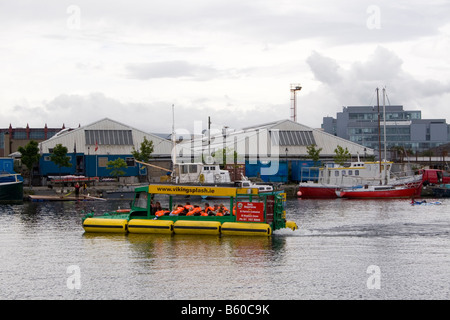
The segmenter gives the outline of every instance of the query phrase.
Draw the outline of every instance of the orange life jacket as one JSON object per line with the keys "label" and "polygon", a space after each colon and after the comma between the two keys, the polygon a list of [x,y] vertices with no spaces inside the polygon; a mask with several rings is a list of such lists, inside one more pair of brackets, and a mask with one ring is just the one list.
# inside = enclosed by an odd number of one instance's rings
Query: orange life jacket
{"label": "orange life jacket", "polygon": [[163,210],[158,210],[160,211],[156,211],[155,214],[158,218],[159,217],[165,215],[165,213],[167,213],[171,211]]}
{"label": "orange life jacket", "polygon": [[201,212],[203,210],[199,207],[194,207],[193,210],[192,210],[186,215],[195,215]]}
{"label": "orange life jacket", "polygon": [[201,212],[202,209],[199,207],[195,207],[187,213],[186,216],[193,216],[197,213]]}
{"label": "orange life jacket", "polygon": [[224,206],[222,206],[222,210],[224,214],[229,213],[229,210]]}
{"label": "orange life jacket", "polygon": [[173,215],[177,215],[185,210],[185,208],[183,207],[176,207],[178,208],[174,210],[170,213]]}
{"label": "orange life jacket", "polygon": [[210,207],[205,208],[204,211],[204,212],[208,213],[209,211],[213,211],[214,213],[214,209],[213,208],[209,206]]}

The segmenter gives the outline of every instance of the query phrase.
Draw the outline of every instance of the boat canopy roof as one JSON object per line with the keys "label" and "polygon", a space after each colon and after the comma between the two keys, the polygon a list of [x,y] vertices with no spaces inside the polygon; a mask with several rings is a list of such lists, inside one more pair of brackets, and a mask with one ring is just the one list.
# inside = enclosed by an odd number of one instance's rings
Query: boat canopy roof
{"label": "boat canopy roof", "polygon": [[212,196],[223,196],[234,197],[240,194],[251,194],[255,195],[258,194],[258,189],[254,188],[247,188],[225,187],[201,186],[171,185],[167,185],[164,184],[160,185],[151,185],[144,187],[135,188],[135,192],[147,192],[151,194],[160,194],[183,195],[189,195]]}

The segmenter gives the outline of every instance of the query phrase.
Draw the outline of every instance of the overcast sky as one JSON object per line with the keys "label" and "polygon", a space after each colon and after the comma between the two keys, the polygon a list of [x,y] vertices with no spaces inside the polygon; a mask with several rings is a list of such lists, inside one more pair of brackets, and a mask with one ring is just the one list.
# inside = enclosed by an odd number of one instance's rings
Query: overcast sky
{"label": "overcast sky", "polygon": [[24,127],[28,124],[32,127],[53,127],[86,125],[106,117],[148,132],[172,132],[172,104],[175,105],[175,127],[192,130],[194,121],[202,121],[204,128],[210,115],[213,126],[239,128],[290,118],[290,84],[299,82],[303,89],[297,93],[297,121],[311,127],[320,127],[324,116],[336,116],[343,106],[376,104],[375,89],[385,87],[391,104],[403,105],[406,110],[422,110],[422,118],[445,118],[450,124],[450,0],[369,1],[237,0],[96,1],[74,0],[0,0],[0,127]]}

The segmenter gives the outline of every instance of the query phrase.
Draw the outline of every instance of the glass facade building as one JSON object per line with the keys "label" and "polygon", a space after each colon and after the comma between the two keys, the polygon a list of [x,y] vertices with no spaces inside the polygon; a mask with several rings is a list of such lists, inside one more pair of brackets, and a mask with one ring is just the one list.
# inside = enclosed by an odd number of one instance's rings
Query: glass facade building
{"label": "glass facade building", "polygon": [[403,106],[386,106],[384,111],[382,106],[348,106],[343,108],[343,112],[338,112],[336,118],[328,117],[323,117],[322,129],[326,132],[362,145],[375,150],[379,150],[379,139],[381,143],[381,150],[384,150],[384,136],[386,136],[386,149],[389,151],[396,147],[401,148],[414,154],[421,153],[430,149],[449,142],[450,140],[450,128],[445,119],[422,119],[421,112],[416,110],[412,111],[403,110]]}

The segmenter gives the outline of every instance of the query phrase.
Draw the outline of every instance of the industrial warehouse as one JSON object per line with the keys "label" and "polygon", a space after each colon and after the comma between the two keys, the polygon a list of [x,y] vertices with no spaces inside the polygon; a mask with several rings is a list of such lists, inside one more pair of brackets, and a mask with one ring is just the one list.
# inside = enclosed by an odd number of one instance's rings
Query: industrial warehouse
{"label": "industrial warehouse", "polygon": [[[174,142],[169,134],[164,137],[154,134],[145,132],[113,120],[106,118],[91,124],[73,129],[66,129],[39,144],[41,156],[39,164],[39,173],[44,186],[49,177],[64,175],[84,176],[90,178],[111,178],[110,173],[107,169],[107,162],[119,158],[124,159],[127,164],[125,172],[121,178],[127,183],[135,183],[139,181],[139,177],[149,176],[150,182],[158,182],[173,169],[173,161],[189,163],[194,161],[199,154],[212,154],[221,149],[235,146],[223,143],[227,141],[241,142],[242,147],[236,149],[240,163],[245,165],[245,176],[250,177],[258,177],[265,181],[285,183],[289,181],[301,181],[300,172],[302,167],[308,167],[313,165],[312,161],[308,159],[307,146],[314,144],[322,149],[320,156],[322,161],[332,161],[334,151],[338,145],[348,150],[352,157],[373,156],[373,150],[316,129],[311,128],[290,120],[285,120],[244,128],[240,130],[227,130],[223,133],[207,137],[195,138],[189,140],[185,139],[176,143],[176,154],[172,160],[172,153]],[[150,163],[153,167],[138,165],[131,153],[132,149],[138,150],[144,138],[153,142],[154,149]],[[50,159],[50,155],[57,143],[67,147],[72,166],[58,168]],[[255,150],[252,140],[256,137],[261,137],[263,133],[270,138],[268,142],[272,147],[270,154],[260,148]],[[277,170],[264,175],[264,169],[273,165],[273,160],[277,160]],[[187,159],[186,154],[191,155]]]}

